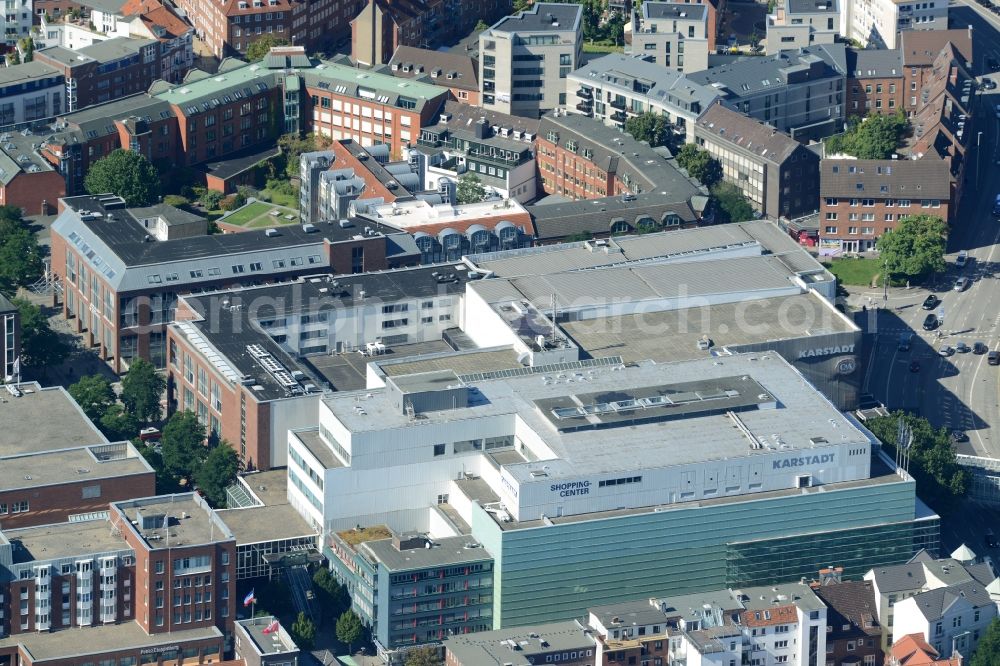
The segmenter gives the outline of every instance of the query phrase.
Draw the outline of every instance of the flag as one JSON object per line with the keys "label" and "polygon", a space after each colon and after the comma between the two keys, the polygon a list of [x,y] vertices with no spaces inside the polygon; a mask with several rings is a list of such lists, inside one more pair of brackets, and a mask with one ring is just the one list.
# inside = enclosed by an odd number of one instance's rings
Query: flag
{"label": "flag", "polygon": [[279,623],[277,619],[273,619],[268,625],[262,632],[264,634],[269,634],[273,633],[277,631],[279,627]]}
{"label": "flag", "polygon": [[243,603],[244,607],[249,606],[256,601],[256,600],[253,588],[245,597]]}

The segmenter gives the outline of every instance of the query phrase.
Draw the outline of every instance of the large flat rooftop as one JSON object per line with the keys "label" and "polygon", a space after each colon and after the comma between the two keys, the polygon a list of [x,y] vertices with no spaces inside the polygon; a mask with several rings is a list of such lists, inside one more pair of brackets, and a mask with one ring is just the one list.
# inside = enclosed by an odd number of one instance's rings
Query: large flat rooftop
{"label": "large flat rooftop", "polygon": [[10,456],[99,444],[107,444],[107,440],[86,416],[65,390],[60,387],[55,387],[38,390],[37,385],[21,384],[21,397],[13,397],[6,390],[0,393],[0,456]]}
{"label": "large flat rooftop", "polygon": [[111,522],[106,519],[97,519],[89,521],[72,523],[58,523],[49,525],[8,530],[3,530],[3,535],[15,546],[13,554],[15,564],[89,555],[99,553],[131,549],[122,537],[113,535]]}
{"label": "large flat rooftop", "polygon": [[265,505],[252,507],[221,510],[216,513],[235,536],[237,545],[266,542],[314,536],[316,532],[289,503],[287,497],[287,469],[276,469],[242,477],[250,489]]}
{"label": "large flat rooftop", "polygon": [[[853,332],[859,329],[822,297],[812,292],[787,296],[741,300],[734,302],[672,310],[607,317],[563,323],[561,327],[582,349],[595,358],[619,356],[626,362],[650,359],[659,362],[678,361],[709,357],[724,348],[825,334]],[[712,341],[711,350],[700,350],[697,345],[704,335]]]}
{"label": "large flat rooftop", "polygon": [[67,629],[48,633],[24,633],[0,639],[0,650],[20,645],[31,657],[31,663],[88,656],[133,649],[155,648],[161,646],[183,645],[191,641],[210,639],[223,639],[218,627],[210,627],[150,635],[145,632],[136,622],[125,622],[120,624],[109,624]]}
{"label": "large flat rooftop", "polygon": [[362,552],[367,551],[390,571],[403,571],[492,560],[492,556],[483,546],[470,537],[460,536],[432,540],[433,546],[429,548],[417,548],[398,550],[393,544],[392,539],[375,540],[362,543],[359,548]]}
{"label": "large flat rooftop", "polygon": [[[9,489],[39,488],[69,483],[105,480],[140,474],[154,474],[154,470],[128,442],[107,446],[89,447],[25,454],[15,457],[0,457],[0,488]],[[109,448],[115,452],[105,460],[100,459]],[[95,456],[95,450],[100,454]]]}
{"label": "large flat rooftop", "polygon": [[[624,422],[575,431],[560,431],[548,414],[539,407],[548,401],[575,396],[596,396],[594,403],[614,402],[622,392],[645,387],[661,387],[665,393],[688,382],[711,382],[741,394],[739,377],[747,376],[764,388],[777,404],[776,408],[745,406],[739,417],[757,444],[760,438],[780,439],[782,450],[791,451],[813,448],[817,442],[869,444],[867,436],[858,429],[782,358],[774,353],[763,352],[667,363],[642,362],[633,366],[600,366],[543,375],[536,374],[476,381],[474,398],[466,408],[424,412],[419,418],[422,425],[481,418],[518,417],[545,442],[555,455],[547,474],[552,477],[636,470],[638,464],[648,469],[754,455],[772,455],[772,450],[753,447],[750,438],[728,417],[708,409],[673,418],[665,428],[662,422]],[[361,433],[413,427],[412,419],[395,405],[389,390],[380,389],[364,394],[336,394],[323,398],[332,413],[352,432]],[[529,480],[531,463],[506,467],[515,478]]]}
{"label": "large flat rooftop", "polygon": [[163,526],[163,520],[152,521],[156,526],[144,526],[141,520],[138,525],[132,523],[132,529],[142,537],[151,549],[215,543],[233,539],[234,535],[226,525],[204,501],[194,493],[166,495],[114,503],[113,507],[123,512],[129,521],[137,520],[139,512],[144,517],[166,517],[167,527]]}

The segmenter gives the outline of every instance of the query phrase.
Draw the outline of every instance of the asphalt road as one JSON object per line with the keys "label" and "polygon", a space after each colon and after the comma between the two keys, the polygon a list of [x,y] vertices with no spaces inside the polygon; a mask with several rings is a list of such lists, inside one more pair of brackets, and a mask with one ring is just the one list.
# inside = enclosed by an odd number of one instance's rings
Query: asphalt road
{"label": "asphalt road", "polygon": [[[949,271],[928,289],[892,289],[885,308],[867,314],[868,331],[878,332],[866,378],[866,389],[891,409],[906,409],[923,415],[936,425],[966,431],[970,440],[958,445],[961,453],[1000,458],[1000,368],[987,365],[986,356],[970,353],[939,356],[938,349],[945,344],[955,347],[960,340],[971,347],[976,342],[985,342],[991,350],[1000,349],[1000,221],[991,214],[1000,187],[1000,122],[994,110],[1000,102],[1000,94],[984,94],[977,104],[972,132],[973,145],[978,144],[979,151],[970,151],[969,182],[949,240]],[[958,6],[952,9],[953,26],[973,24],[976,53],[1000,50],[1000,21],[985,20],[970,7]],[[921,326],[927,313],[920,304],[932,292],[942,301],[932,312],[944,314],[940,339],[935,331],[926,333]],[[912,332],[915,336],[909,352],[898,351],[899,338],[902,332]],[[963,270],[953,264],[958,251],[967,250],[971,258]],[[961,293],[951,290],[958,276],[969,277],[971,285]],[[882,292],[869,293],[876,307],[884,302]],[[912,361],[919,363],[919,371],[910,370]]]}

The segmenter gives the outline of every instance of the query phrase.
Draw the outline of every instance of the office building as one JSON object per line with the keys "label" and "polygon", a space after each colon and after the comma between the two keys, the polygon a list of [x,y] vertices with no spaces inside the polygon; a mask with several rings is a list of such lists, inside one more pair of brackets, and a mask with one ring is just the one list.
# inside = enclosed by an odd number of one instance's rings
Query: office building
{"label": "office building", "polygon": [[0,527],[7,530],[85,519],[90,513],[106,511],[109,502],[153,494],[155,490],[155,474],[151,467],[129,442],[110,443],[94,426],[62,387],[42,388],[36,383],[9,383],[3,390],[4,401],[0,405],[0,417],[5,425],[0,434]]}
{"label": "office building", "polygon": [[13,132],[32,123],[49,119],[63,112],[64,108],[65,79],[59,71],[41,62],[29,62],[7,67],[0,67],[0,129],[6,132]]}
{"label": "office building", "polygon": [[695,143],[719,161],[722,167],[723,180],[737,186],[755,209],[772,218],[796,218],[816,211],[819,192],[819,173],[820,155],[787,135],[755,119],[728,108],[722,103],[716,103],[703,114],[694,127]]}
{"label": "office building", "polygon": [[693,142],[693,123],[722,93],[710,84],[697,83],[679,72],[671,70],[664,71],[663,65],[645,60],[642,55],[609,54],[592,60],[568,76],[566,81],[567,111],[593,117],[608,125],[622,129],[627,118],[649,111],[665,116],[669,121],[673,131],[682,142]]}
{"label": "office building", "polygon": [[532,626],[481,632],[475,634],[448,637],[444,642],[445,662],[446,666],[473,666],[490,663],[509,664],[513,666],[529,666],[533,664],[552,663],[567,664],[571,666],[592,666],[596,663],[596,641],[589,629],[576,620],[541,624]]}
{"label": "office building", "polygon": [[882,628],[882,646],[884,650],[907,634],[918,633],[941,654],[950,654],[954,648],[966,655],[971,653],[985,629],[997,612],[995,603],[986,601],[990,598],[984,591],[997,577],[988,563],[966,564],[952,558],[935,559],[932,553],[920,552],[904,565],[873,567],[864,576],[864,580],[871,582],[875,596],[879,621]]}
{"label": "office building", "polygon": [[579,67],[582,50],[582,6],[571,4],[535,3],[529,9],[501,19],[479,35],[480,73],[480,98],[483,109],[536,119],[551,109],[566,107],[567,101],[566,78]]}
{"label": "office building", "polygon": [[841,131],[845,117],[845,78],[848,72],[846,52],[843,44],[825,44],[779,53],[761,58],[742,59],[704,71],[685,74],[686,78],[700,85],[714,88],[728,108],[761,121],[803,143],[822,138]]}
{"label": "office building", "polygon": [[353,60],[364,66],[374,66],[388,63],[399,47],[416,47],[433,51],[456,43],[468,34],[480,19],[489,24],[510,12],[513,4],[508,0],[368,0],[351,22],[351,55]]}
{"label": "office building", "polygon": [[19,309],[8,299],[0,293],[0,374],[6,382],[19,379],[21,350],[20,343],[20,316]]}
{"label": "office building", "polygon": [[784,4],[775,7],[774,13],[767,16],[766,37],[766,53],[771,56],[782,50],[789,50],[821,44],[833,44],[840,35],[846,34],[846,11],[842,11],[842,3],[853,3],[854,0],[785,0]]}
{"label": "office building", "polygon": [[474,57],[456,52],[446,52],[402,45],[396,48],[387,63],[393,76],[409,79],[428,77],[432,80],[449,88],[451,100],[479,107],[478,62]]}
{"label": "office building", "polygon": [[435,123],[423,126],[417,143],[404,151],[410,156],[423,155],[426,159],[424,187],[429,190],[439,190],[444,186],[452,188],[465,173],[474,174],[488,191],[501,197],[528,204],[538,198],[534,144],[540,121],[483,109],[476,106],[449,101],[444,106]]}
{"label": "office building", "polygon": [[641,55],[649,61],[680,72],[708,69],[708,55],[715,50],[715,24],[711,20],[708,4],[663,2],[650,0],[632,11],[631,21],[627,22],[625,30],[626,54]]}

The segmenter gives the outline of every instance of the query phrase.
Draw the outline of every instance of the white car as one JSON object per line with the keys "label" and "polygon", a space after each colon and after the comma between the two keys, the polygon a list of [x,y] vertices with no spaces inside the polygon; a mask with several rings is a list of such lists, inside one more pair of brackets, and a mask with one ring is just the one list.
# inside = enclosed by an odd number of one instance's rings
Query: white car
{"label": "white car", "polygon": [[964,268],[968,260],[968,252],[964,250],[959,252],[956,258],[955,265],[959,268]]}

